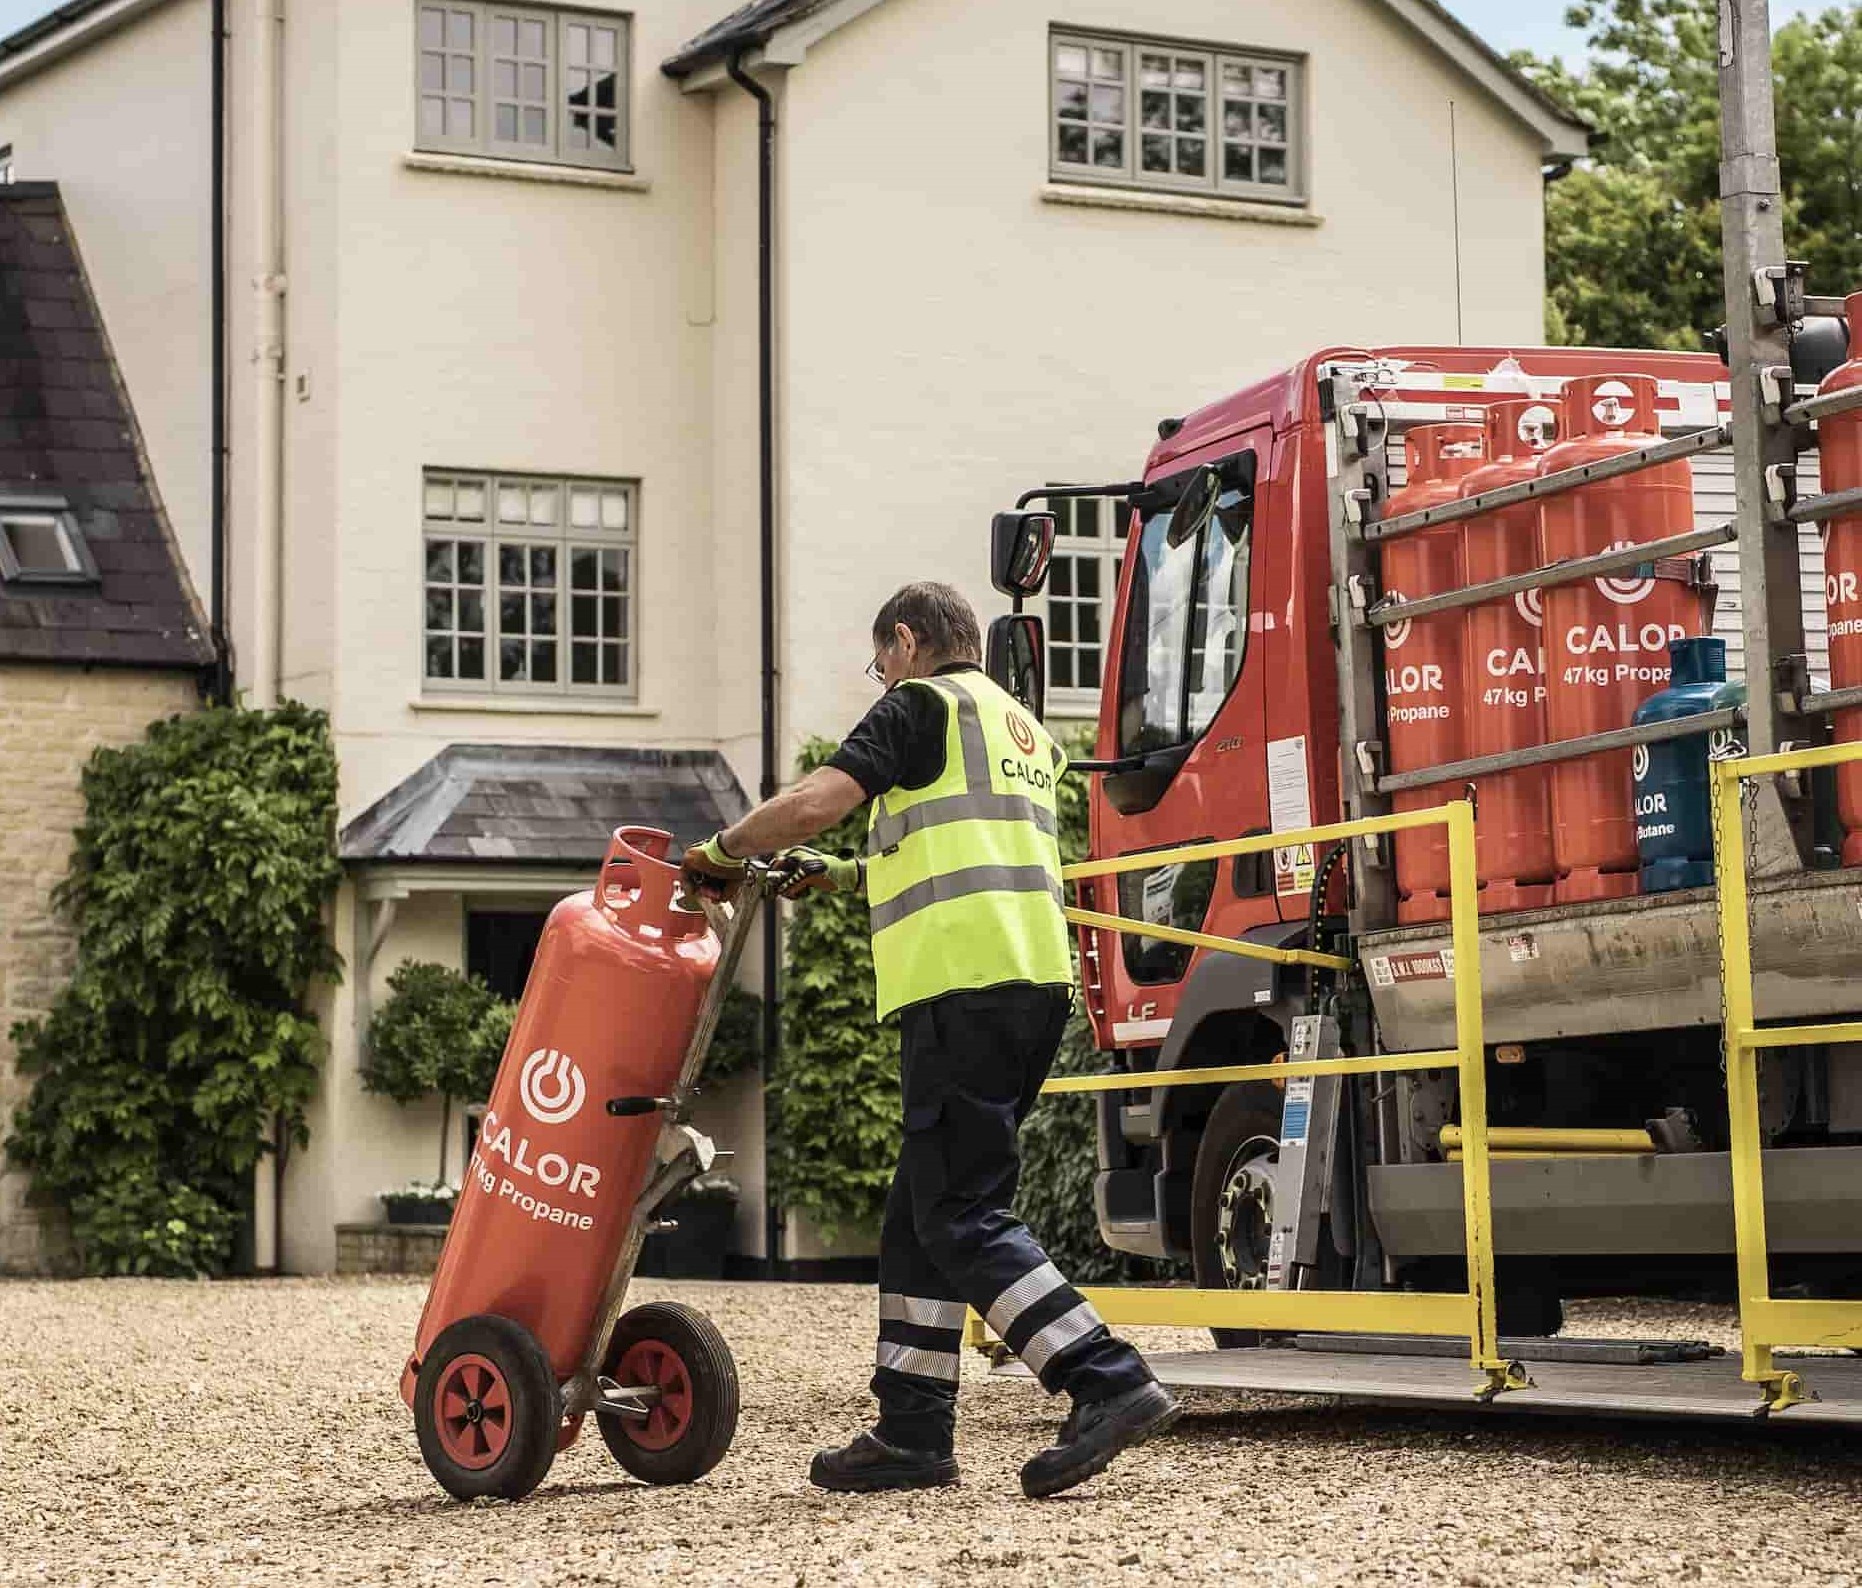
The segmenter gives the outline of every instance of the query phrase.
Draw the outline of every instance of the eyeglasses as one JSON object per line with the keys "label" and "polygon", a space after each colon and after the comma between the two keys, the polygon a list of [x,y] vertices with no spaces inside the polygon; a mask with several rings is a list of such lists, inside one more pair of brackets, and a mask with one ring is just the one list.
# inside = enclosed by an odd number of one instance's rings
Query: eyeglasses
{"label": "eyeglasses", "polygon": [[867,665],[864,671],[864,676],[874,684],[883,685],[885,681],[884,674],[877,654]]}

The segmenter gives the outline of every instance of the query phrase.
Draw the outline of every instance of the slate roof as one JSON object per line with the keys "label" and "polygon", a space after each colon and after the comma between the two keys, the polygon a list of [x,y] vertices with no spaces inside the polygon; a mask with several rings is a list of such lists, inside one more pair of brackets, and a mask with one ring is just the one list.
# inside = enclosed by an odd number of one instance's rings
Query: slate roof
{"label": "slate roof", "polygon": [[751,0],[685,44],[662,64],[662,71],[678,79],[726,58],[740,50],[764,44],[776,30],[826,7],[834,0]]}
{"label": "slate roof", "polygon": [[0,494],[63,498],[74,516],[100,577],[97,583],[44,585],[0,580],[0,660],[117,664],[182,669],[204,666],[213,660],[208,634],[151,477],[136,424],[55,183],[0,184]]}
{"label": "slate roof", "polygon": [[344,860],[363,862],[494,861],[536,864],[600,862],[614,827],[632,823],[670,830],[681,843],[698,841],[743,815],[749,801],[718,752],[530,746],[450,746],[344,828],[339,848]]}

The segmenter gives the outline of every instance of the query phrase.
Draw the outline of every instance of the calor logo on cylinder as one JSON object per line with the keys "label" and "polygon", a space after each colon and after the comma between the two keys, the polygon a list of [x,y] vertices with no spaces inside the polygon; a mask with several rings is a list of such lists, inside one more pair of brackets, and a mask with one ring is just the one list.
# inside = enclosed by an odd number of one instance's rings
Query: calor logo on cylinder
{"label": "calor logo on cylinder", "polygon": [[586,1086],[582,1073],[568,1054],[549,1048],[538,1048],[527,1057],[520,1075],[520,1098],[525,1109],[538,1123],[552,1125],[566,1123],[579,1112],[585,1099]]}

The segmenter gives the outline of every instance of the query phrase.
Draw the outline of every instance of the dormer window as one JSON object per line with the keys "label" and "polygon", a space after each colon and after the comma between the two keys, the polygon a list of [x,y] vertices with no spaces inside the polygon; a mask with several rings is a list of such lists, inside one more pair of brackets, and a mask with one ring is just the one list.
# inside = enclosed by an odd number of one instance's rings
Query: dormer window
{"label": "dormer window", "polygon": [[77,522],[63,499],[0,499],[0,577],[9,583],[87,585],[98,583],[99,575]]}

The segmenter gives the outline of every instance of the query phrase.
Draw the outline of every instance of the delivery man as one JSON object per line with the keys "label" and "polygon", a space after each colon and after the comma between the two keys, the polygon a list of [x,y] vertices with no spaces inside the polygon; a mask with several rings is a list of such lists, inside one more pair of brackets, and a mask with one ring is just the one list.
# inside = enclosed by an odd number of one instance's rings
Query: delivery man
{"label": "delivery man", "polygon": [[[684,855],[687,885],[723,897],[742,884],[745,857],[774,852],[781,893],[865,891],[869,900],[879,1016],[901,1016],[903,1139],[881,1233],[876,1426],[845,1447],[816,1454],[810,1481],[836,1492],[908,1489],[956,1482],[953,1434],[965,1304],[979,1312],[1052,1393],[1067,1392],[1074,1403],[1056,1442],[1023,1465],[1023,1491],[1032,1498],[1058,1493],[1102,1471],[1120,1451],[1170,1427],[1180,1410],[1131,1346],[1115,1338],[1010,1211],[1019,1176],[1017,1134],[1054,1061],[1072,1001],[1072,970],[1061,904],[1055,786],[1066,757],[1038,722],[981,671],[978,620],[964,596],[944,583],[916,583],[899,590],[877,614],[870,676],[887,691],[824,766]],[[841,858],[798,847],[871,800],[866,859]]]}

